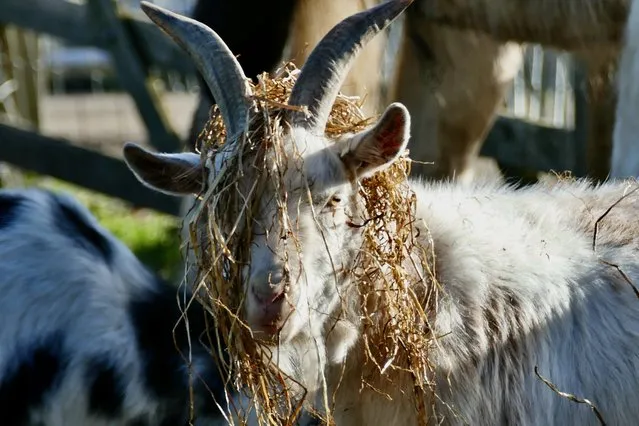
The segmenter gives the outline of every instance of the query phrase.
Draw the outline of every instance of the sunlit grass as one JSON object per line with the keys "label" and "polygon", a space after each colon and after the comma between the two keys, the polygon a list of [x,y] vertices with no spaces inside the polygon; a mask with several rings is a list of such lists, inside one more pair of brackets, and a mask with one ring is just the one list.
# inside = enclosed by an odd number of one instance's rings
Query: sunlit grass
{"label": "sunlit grass", "polygon": [[24,173],[18,182],[4,182],[5,186],[34,186],[69,193],[87,207],[96,217],[101,224],[132,250],[141,261],[153,270],[168,279],[174,280],[179,277],[180,268],[179,235],[178,230],[179,222],[178,218],[146,209],[135,209],[121,200],[103,195],[71,184],[47,177]]}

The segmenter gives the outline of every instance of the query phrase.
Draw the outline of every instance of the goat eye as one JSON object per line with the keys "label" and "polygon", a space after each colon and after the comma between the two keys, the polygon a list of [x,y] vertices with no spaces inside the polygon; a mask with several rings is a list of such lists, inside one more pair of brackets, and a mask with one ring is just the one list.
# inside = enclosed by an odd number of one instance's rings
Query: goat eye
{"label": "goat eye", "polygon": [[331,203],[334,204],[340,204],[342,201],[342,197],[339,195],[334,195],[331,199]]}

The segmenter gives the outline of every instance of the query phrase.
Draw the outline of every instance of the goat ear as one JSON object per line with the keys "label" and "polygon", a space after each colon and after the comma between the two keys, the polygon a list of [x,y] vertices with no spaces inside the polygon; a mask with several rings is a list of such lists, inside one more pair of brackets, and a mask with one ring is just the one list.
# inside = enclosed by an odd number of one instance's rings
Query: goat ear
{"label": "goat ear", "polygon": [[363,178],[371,175],[391,165],[402,153],[406,147],[410,136],[410,116],[408,110],[400,103],[393,103],[386,110],[375,126],[354,136],[349,139],[337,144],[340,151],[338,154],[346,167],[355,173],[358,178]]}
{"label": "goat ear", "polygon": [[192,153],[178,153],[174,154],[158,153],[153,153],[133,143],[126,143],[123,149],[124,158],[127,165],[141,183],[150,188],[169,195],[187,195],[200,193],[205,183],[207,169],[203,165],[199,155]]}

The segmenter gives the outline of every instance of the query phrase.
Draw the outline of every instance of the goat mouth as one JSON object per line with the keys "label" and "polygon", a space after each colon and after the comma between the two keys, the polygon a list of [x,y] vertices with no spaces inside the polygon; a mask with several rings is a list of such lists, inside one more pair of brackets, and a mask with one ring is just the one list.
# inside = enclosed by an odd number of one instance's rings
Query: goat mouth
{"label": "goat mouth", "polygon": [[275,337],[281,334],[286,322],[295,310],[295,306],[290,299],[291,295],[289,291],[289,286],[285,285],[278,290],[271,292],[258,292],[254,286],[251,290],[248,315],[247,320],[249,325],[256,337],[271,340]]}
{"label": "goat mouth", "polygon": [[295,310],[283,296],[279,302],[261,308],[259,314],[254,319],[252,328],[255,333],[261,336],[271,339],[281,333],[290,317]]}

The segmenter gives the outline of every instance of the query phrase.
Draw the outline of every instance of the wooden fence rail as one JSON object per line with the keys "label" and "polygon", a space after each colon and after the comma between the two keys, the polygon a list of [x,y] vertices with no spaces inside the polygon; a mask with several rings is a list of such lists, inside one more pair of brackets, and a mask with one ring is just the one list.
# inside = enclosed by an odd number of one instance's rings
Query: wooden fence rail
{"label": "wooden fence rail", "polygon": [[77,146],[66,140],[41,135],[36,132],[0,124],[0,159],[17,166],[41,174],[55,177],[126,201],[140,207],[149,208],[173,215],[179,215],[179,203],[177,198],[158,193],[140,184],[122,160]]}
{"label": "wooden fence rail", "polygon": [[[189,74],[195,72],[191,59],[141,13],[123,13],[112,0],[87,0],[85,4],[72,3],[66,0],[2,0],[0,11],[0,24],[13,25],[56,37],[75,45],[98,47],[109,52],[121,85],[132,97],[149,135],[149,143],[159,150],[176,151],[180,149],[179,139],[167,119],[157,94],[149,81],[149,70],[153,68]],[[32,129],[13,127],[0,123],[0,160],[13,164],[19,167],[65,180],[103,193],[121,198],[136,205],[151,208],[171,214],[178,214],[177,201],[166,196],[154,193],[137,182],[121,160],[75,146],[68,141],[45,136]],[[577,175],[583,173],[583,132],[547,127],[508,117],[499,117],[484,146],[481,154],[492,157],[504,166],[543,171],[573,169]],[[578,113],[576,121],[581,120]],[[583,126],[577,122],[575,127]]]}

